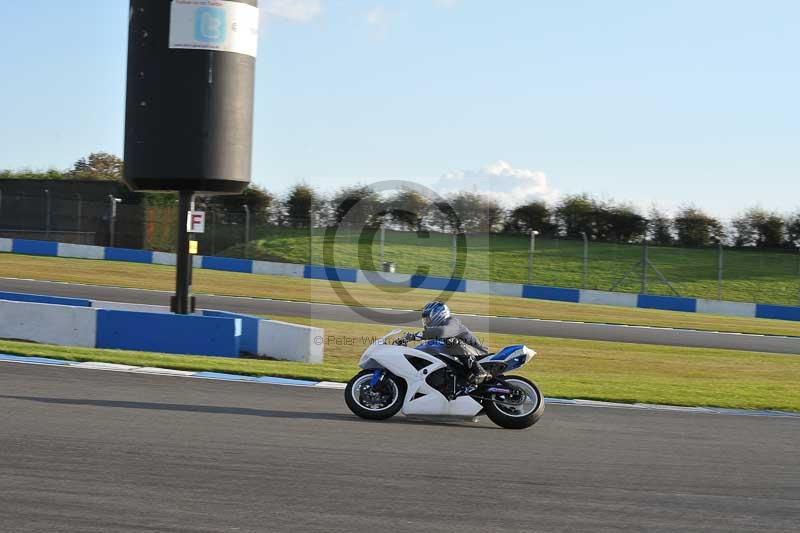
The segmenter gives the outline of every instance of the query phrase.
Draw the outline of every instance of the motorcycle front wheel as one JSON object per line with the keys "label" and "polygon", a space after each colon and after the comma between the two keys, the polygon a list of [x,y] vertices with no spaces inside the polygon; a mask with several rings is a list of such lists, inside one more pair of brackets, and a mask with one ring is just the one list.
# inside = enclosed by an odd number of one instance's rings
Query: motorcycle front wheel
{"label": "motorcycle front wheel", "polygon": [[372,420],[385,420],[395,415],[402,407],[405,394],[405,382],[387,371],[386,370],[381,382],[374,388],[370,385],[374,370],[364,370],[351,379],[345,390],[345,400],[348,407],[354,414],[362,418]]}
{"label": "motorcycle front wheel", "polygon": [[492,422],[506,429],[525,429],[536,423],[541,417],[544,411],[545,405],[543,396],[535,383],[520,376],[504,376],[502,380],[516,392],[512,395],[502,396],[495,395],[495,401],[488,400],[484,402],[484,406],[486,414]]}

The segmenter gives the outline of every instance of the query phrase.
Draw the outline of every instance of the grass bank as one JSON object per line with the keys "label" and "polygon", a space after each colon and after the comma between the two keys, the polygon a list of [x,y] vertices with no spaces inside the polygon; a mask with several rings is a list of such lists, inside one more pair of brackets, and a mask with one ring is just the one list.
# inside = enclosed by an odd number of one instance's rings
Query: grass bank
{"label": "grass bank", "polygon": [[[256,229],[257,237],[246,246],[241,244],[218,252],[229,256],[303,263],[311,259],[314,263],[373,270],[379,269],[378,239],[375,235],[344,230],[337,231],[327,254],[323,254],[324,230],[318,228],[311,239],[307,229],[275,228]],[[725,300],[794,305],[800,303],[800,256],[793,250],[728,249],[723,252],[721,298]],[[468,234],[465,241],[464,253],[460,255],[459,271],[463,278],[521,283],[528,281],[529,238],[521,235]],[[683,297],[718,298],[718,250],[714,248],[691,249],[666,246],[649,246],[649,258]],[[427,267],[432,275],[449,276],[452,271],[452,236],[432,232],[421,236],[414,232],[386,231],[384,260],[396,262],[399,272],[414,273],[420,265]],[[643,253],[640,244],[589,243],[587,289],[608,290],[629,272],[634,271],[616,290],[638,293],[641,286],[640,269],[634,268]],[[538,284],[566,287],[581,287],[583,282],[583,241],[538,238],[536,242],[533,279]],[[668,295],[672,292],[651,269],[648,284],[650,293]]]}
{"label": "grass bank", "polygon": [[[546,396],[624,402],[637,402],[692,406],[703,406],[800,411],[800,357],[734,351],[668,347],[519,336],[481,332],[482,340],[494,349],[521,341],[538,351],[537,358],[518,373],[537,380]],[[331,381],[346,381],[357,371],[357,358],[372,339],[388,332],[389,327],[283,317],[275,318],[322,327],[326,330],[325,364],[314,365],[262,360],[183,356],[63,347],[0,340],[0,353],[43,356],[74,361],[99,361],[141,366],[154,366],[184,370],[229,372],[250,375],[267,375]]]}

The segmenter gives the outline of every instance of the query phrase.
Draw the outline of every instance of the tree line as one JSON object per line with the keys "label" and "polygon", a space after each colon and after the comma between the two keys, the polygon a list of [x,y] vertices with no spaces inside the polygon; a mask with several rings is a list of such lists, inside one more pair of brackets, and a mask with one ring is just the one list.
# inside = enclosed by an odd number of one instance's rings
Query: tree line
{"label": "tree line", "polygon": [[[381,194],[364,185],[344,187],[329,195],[321,195],[307,184],[296,184],[282,198],[257,185],[250,185],[242,195],[199,198],[200,208],[214,211],[217,221],[239,221],[246,204],[255,223],[301,228],[340,225],[357,228],[385,226],[405,230],[431,229],[446,232],[467,232],[527,234],[535,230],[543,237],[586,238],[594,241],[627,243],[640,242],[645,239],[657,245],[710,246],[720,243],[737,247],[790,248],[800,245],[800,213],[785,215],[758,207],[748,208],[727,223],[712,216],[694,205],[683,206],[672,216],[654,207],[645,214],[630,204],[611,200],[600,200],[588,194],[568,195],[551,204],[541,201],[533,201],[506,209],[490,196],[464,191],[432,200],[411,189],[400,190],[390,195]],[[100,152],[78,160],[70,170],[41,172],[0,170],[0,178],[122,180],[123,161],[114,155]],[[177,195],[166,193],[144,193],[145,202],[151,206],[172,205],[177,201]]]}

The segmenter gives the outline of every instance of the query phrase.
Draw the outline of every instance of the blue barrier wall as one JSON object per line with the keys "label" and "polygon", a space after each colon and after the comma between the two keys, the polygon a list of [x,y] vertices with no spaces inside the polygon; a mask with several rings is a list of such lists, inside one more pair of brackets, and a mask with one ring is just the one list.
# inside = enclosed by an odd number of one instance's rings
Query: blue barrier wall
{"label": "blue barrier wall", "polygon": [[418,288],[456,292],[465,292],[466,285],[465,280],[457,278],[448,278],[428,276],[412,275],[410,281],[410,286],[413,288]]}
{"label": "blue barrier wall", "polygon": [[220,257],[204,256],[202,259],[202,268],[209,269],[245,273],[252,273],[253,262],[250,260]]}
{"label": "blue barrier wall", "polygon": [[227,357],[238,357],[240,352],[241,330],[235,319],[184,315],[107,310],[99,309],[97,313],[97,348],[123,349],[181,354],[191,354]]}
{"label": "blue barrier wall", "polygon": [[357,273],[356,269],[327,267],[315,265],[305,265],[304,272],[304,277],[310,279],[319,279],[355,283],[357,280]]}
{"label": "blue barrier wall", "polygon": [[800,308],[794,307],[761,304],[757,304],[756,309],[756,318],[765,318],[787,320],[800,321]]}
{"label": "blue barrier wall", "polygon": [[212,317],[230,318],[235,319],[241,319],[242,329],[240,351],[250,354],[258,354],[258,332],[260,320],[268,320],[265,318],[260,318],[248,315],[239,314],[222,311],[202,310],[203,316]]}
{"label": "blue barrier wall", "polygon": [[13,239],[12,244],[12,253],[17,253],[22,254],[33,255],[54,256],[58,255],[58,242]]}
{"label": "blue barrier wall", "polygon": [[88,300],[63,297],[46,296],[40,295],[5,292],[0,292],[0,300],[5,300],[25,302],[61,305],[79,307],[91,307],[92,303]]}
{"label": "blue barrier wall", "polygon": [[153,255],[153,251],[120,248],[105,248],[105,260],[145,263],[152,263]]}
{"label": "blue barrier wall", "polygon": [[580,297],[580,290],[576,289],[569,289],[543,286],[527,285],[523,285],[522,297],[529,298],[549,300],[575,303],[579,303]]}
{"label": "blue barrier wall", "polygon": [[647,295],[641,294],[638,297],[637,307],[642,308],[689,312],[696,312],[697,302],[695,299],[689,298],[662,296]]}

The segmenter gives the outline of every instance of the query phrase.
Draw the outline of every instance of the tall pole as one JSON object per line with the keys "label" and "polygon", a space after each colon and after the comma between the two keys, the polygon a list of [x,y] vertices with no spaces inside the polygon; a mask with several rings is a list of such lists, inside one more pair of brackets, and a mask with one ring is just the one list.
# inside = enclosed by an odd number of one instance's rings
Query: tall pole
{"label": "tall pole", "polygon": [[718,268],[717,291],[717,300],[722,300],[723,269],[724,264],[723,253],[723,245],[722,241],[718,241]]}
{"label": "tall pole", "polygon": [[586,232],[581,232],[583,240],[583,264],[582,283],[581,287],[585,289],[586,287],[588,275],[588,237]]}
{"label": "tall pole", "polygon": [[189,245],[190,235],[188,229],[188,216],[193,203],[194,193],[190,191],[179,191],[177,252],[176,259],[176,289],[172,307],[173,313],[186,315],[191,313],[191,283],[192,257],[189,251]]}
{"label": "tall pole", "polygon": [[643,244],[641,265],[642,269],[641,274],[641,294],[647,294],[648,289],[648,285],[647,274],[649,264],[648,251],[648,244],[646,236],[643,240]]}
{"label": "tall pole", "polygon": [[530,241],[528,263],[528,275],[527,280],[528,284],[532,284],[533,274],[533,264],[535,248],[535,237],[540,233],[535,230],[531,230],[530,235]]}
{"label": "tall pole", "polygon": [[50,236],[51,226],[51,197],[49,189],[44,189],[44,193],[46,197],[46,211],[45,234],[46,232],[45,239],[49,240]]}

